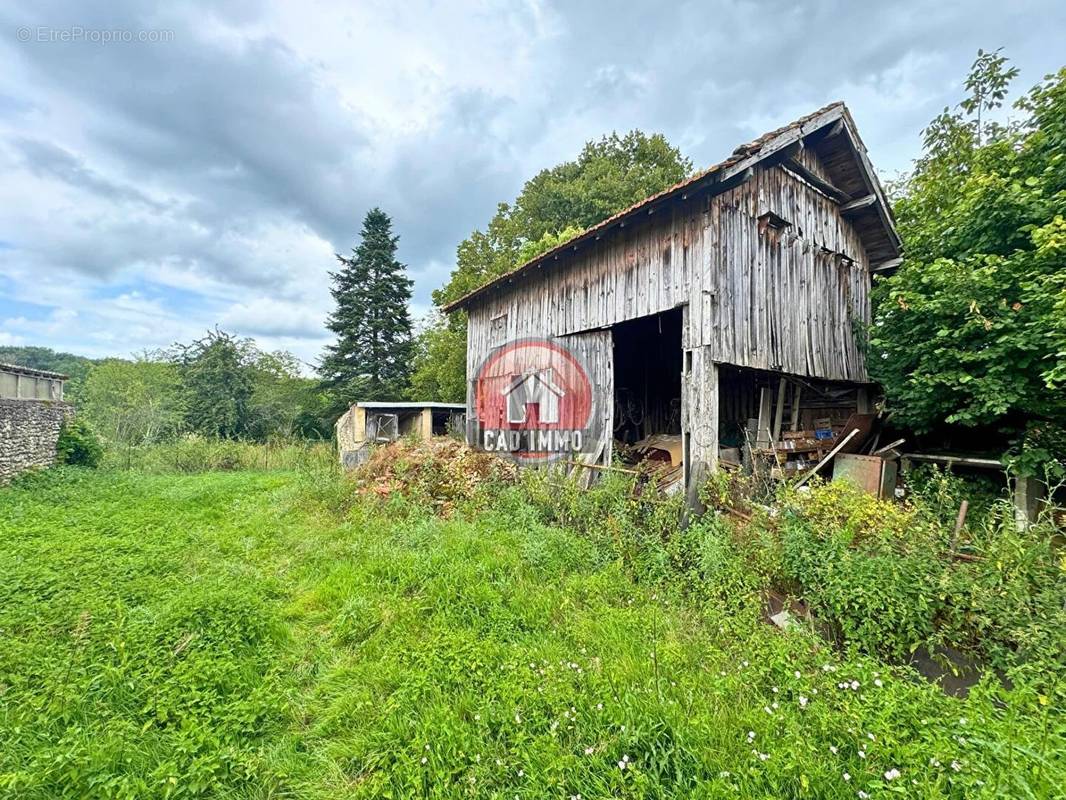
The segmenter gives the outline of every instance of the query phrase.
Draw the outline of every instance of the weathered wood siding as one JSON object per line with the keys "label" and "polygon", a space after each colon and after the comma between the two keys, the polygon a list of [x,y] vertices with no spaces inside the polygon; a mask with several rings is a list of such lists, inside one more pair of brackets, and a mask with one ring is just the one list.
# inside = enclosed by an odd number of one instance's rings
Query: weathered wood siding
{"label": "weathered wood siding", "polygon": [[[469,310],[467,359],[469,376],[495,346],[524,336],[557,336],[587,331],[687,304],[682,346],[700,350],[711,361],[835,380],[865,381],[869,380],[854,331],[856,323],[868,323],[870,279],[866,255],[856,230],[839,212],[838,205],[780,166],[763,165],[743,184],[715,197],[699,197],[648,216],[641,224],[630,224],[575,252],[537,270],[484,299]],[[760,230],[759,216],[771,211],[791,224],[782,230]],[[825,173],[812,151],[803,151],[800,157],[813,172]]]}

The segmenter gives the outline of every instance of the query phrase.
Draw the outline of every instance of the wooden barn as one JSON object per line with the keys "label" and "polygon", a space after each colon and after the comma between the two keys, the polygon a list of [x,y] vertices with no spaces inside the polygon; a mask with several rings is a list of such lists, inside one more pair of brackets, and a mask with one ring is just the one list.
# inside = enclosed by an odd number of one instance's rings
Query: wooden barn
{"label": "wooden barn", "polygon": [[476,422],[475,392],[479,365],[497,348],[524,337],[551,337],[579,354],[596,389],[614,401],[602,403],[603,441],[586,459],[609,465],[614,445],[660,434],[679,436],[685,486],[693,487],[707,471],[716,469],[720,452],[734,452],[752,432],[766,443],[775,440],[783,429],[808,429],[829,423],[839,426],[852,412],[866,410],[870,387],[860,335],[870,316],[871,275],[899,264],[900,242],[882,189],[847,107],[837,102],[737,148],[728,159],[625,210],[450,304],[446,311],[465,310],[469,318],[467,352],[468,422]]}

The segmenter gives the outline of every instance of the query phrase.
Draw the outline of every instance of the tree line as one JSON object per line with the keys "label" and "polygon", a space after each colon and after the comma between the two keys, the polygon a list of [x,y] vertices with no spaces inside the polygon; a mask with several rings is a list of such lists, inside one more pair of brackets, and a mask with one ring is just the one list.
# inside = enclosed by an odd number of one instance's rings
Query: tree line
{"label": "tree line", "polygon": [[[947,425],[1004,431],[1037,459],[1066,450],[1066,115],[1066,68],[1047,77],[1013,104],[1015,116],[1004,122],[1000,113],[1017,72],[1000,52],[979,52],[964,85],[966,93],[955,108],[944,109],[923,131],[923,151],[911,171],[888,187],[904,245],[904,263],[893,277],[874,279],[874,321],[866,337],[871,375],[881,383],[896,420],[919,432]],[[263,353],[252,342],[215,329],[200,339],[130,361],[111,359],[86,367],[87,360],[34,347],[6,359],[72,374],[71,393],[106,437],[120,443],[148,442],[185,431],[230,438],[329,437],[335,419],[357,400],[463,401],[466,393],[466,318],[462,312],[445,317],[440,308],[493,278],[692,173],[692,163],[661,135],[633,131],[588,142],[575,159],[543,170],[526,182],[513,202],[501,202],[490,220],[459,243],[450,279],[432,294],[435,309],[416,327],[411,317],[412,282],[398,256],[399,239],[387,214],[376,207],[364,219],[358,243],[330,274],[334,308],[325,325],[335,338],[317,364],[318,378],[303,377],[299,362],[288,353]]]}

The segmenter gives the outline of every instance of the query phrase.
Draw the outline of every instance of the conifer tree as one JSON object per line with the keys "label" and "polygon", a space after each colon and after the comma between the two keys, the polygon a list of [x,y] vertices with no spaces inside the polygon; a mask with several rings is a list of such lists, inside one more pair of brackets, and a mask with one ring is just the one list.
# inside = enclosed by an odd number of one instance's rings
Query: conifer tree
{"label": "conifer tree", "polygon": [[333,284],[331,292],[337,306],[328,319],[327,328],[337,335],[336,343],[328,346],[320,364],[325,386],[334,399],[334,411],[340,413],[354,401],[397,400],[403,397],[408,384],[412,351],[412,326],[408,306],[412,293],[412,281],[406,276],[406,267],[396,259],[398,236],[393,235],[390,216],[375,207],[364,218],[360,242],[349,258],[336,254],[342,269],[330,273]]}

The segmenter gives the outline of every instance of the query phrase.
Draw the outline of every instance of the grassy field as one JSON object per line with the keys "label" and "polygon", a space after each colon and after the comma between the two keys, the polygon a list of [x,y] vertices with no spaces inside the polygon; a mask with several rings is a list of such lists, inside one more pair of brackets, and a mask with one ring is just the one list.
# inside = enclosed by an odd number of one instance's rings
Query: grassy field
{"label": "grassy field", "polygon": [[245,472],[173,475],[55,470],[0,491],[0,794],[12,797],[489,797],[510,798],[691,797],[1062,797],[1065,783],[1059,695],[983,683],[965,700],[949,698],[906,671],[858,656],[842,657],[806,632],[783,634],[740,608],[685,604],[666,584],[636,582],[613,550],[587,537],[545,525],[516,494],[502,492],[489,513],[443,521],[399,502],[382,507],[345,499],[344,490],[296,473]]}

